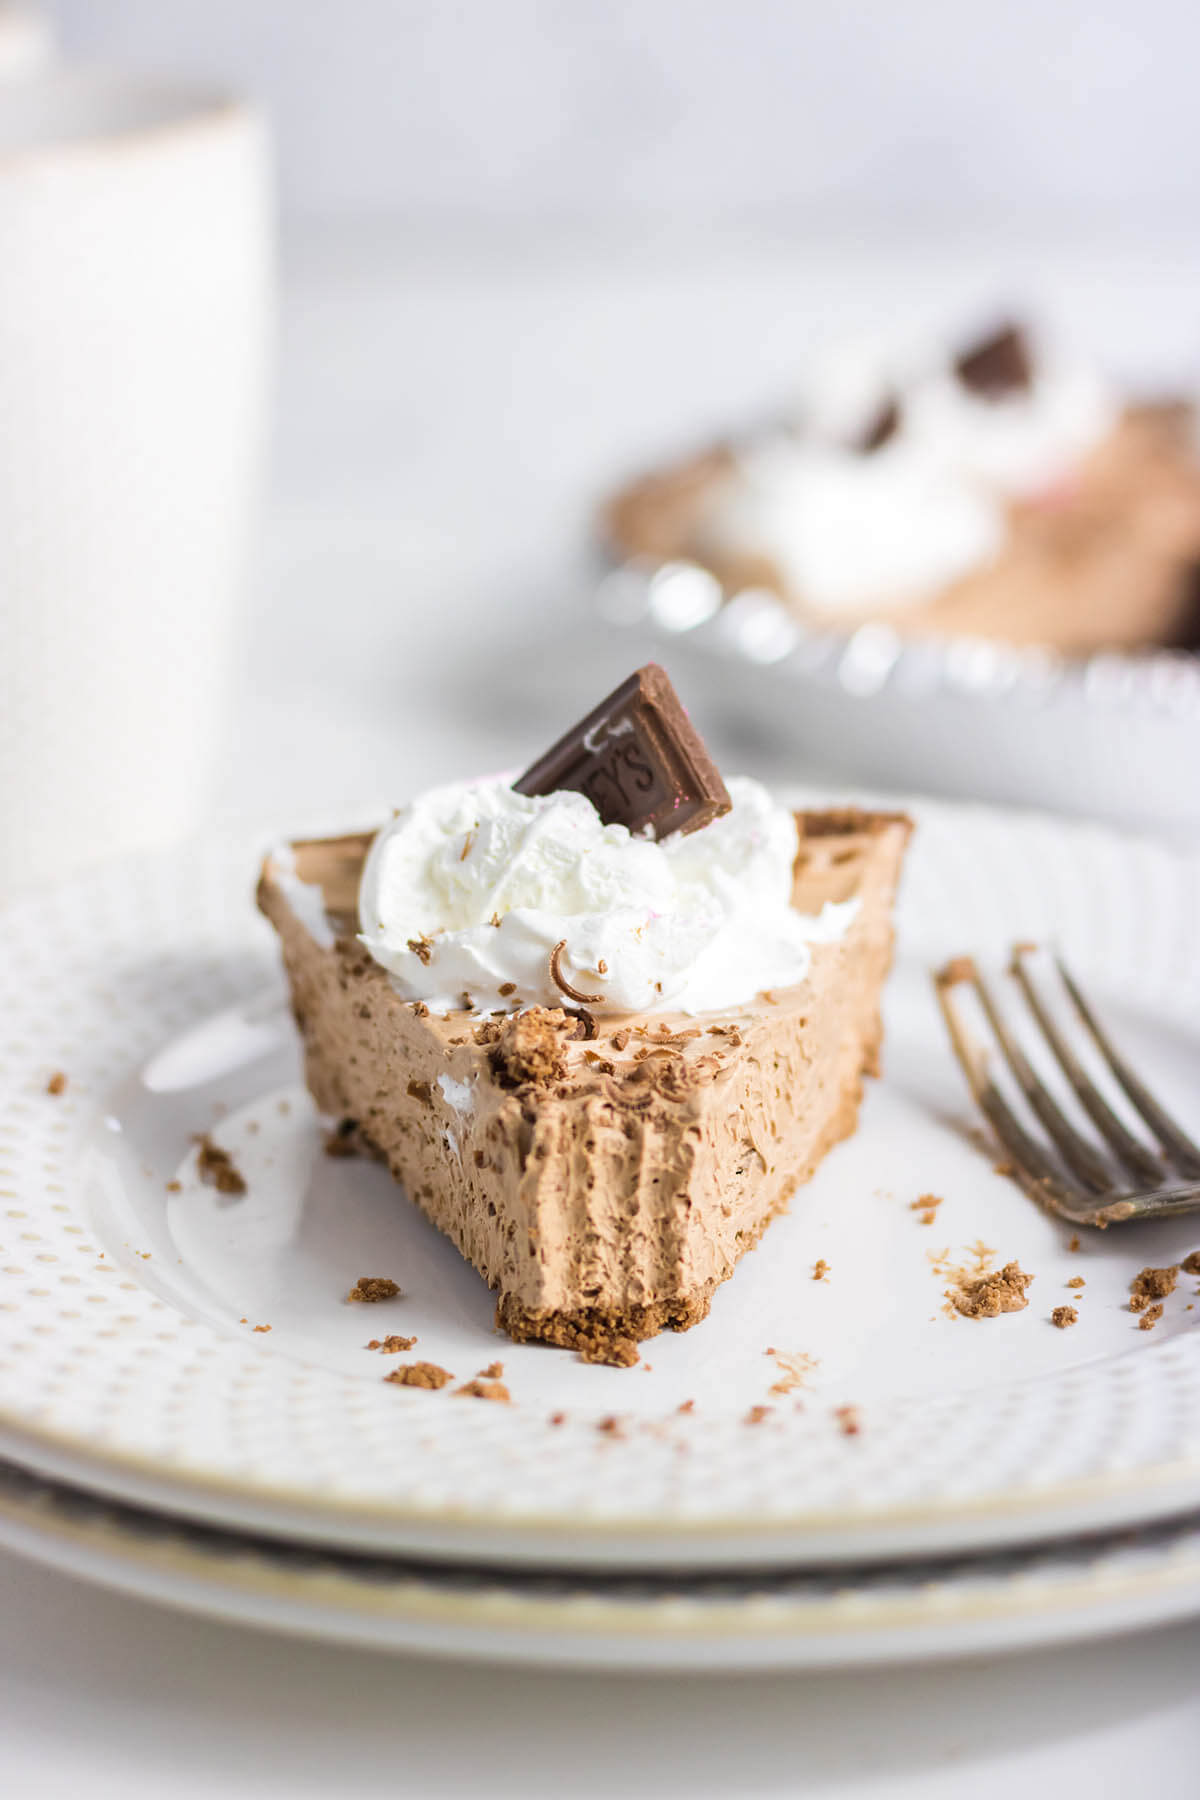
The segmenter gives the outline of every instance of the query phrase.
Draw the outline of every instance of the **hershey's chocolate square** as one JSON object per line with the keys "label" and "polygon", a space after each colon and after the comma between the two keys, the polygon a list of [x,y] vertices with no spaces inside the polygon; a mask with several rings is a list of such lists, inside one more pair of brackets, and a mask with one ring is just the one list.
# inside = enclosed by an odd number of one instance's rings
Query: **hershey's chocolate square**
{"label": "hershey's chocolate square", "polygon": [[530,767],[514,784],[515,791],[534,796],[565,789],[585,793],[605,823],[621,823],[636,833],[649,827],[654,838],[697,829],[730,810],[732,804],[722,779],[678,699],[666,673],[655,663],[639,669]]}

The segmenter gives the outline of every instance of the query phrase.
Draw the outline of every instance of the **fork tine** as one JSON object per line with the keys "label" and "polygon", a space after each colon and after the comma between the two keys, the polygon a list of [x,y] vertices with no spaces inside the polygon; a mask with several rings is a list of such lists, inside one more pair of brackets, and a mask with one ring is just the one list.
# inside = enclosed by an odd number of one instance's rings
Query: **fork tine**
{"label": "fork tine", "polygon": [[972,982],[988,1021],[1006,1061],[1028,1103],[1071,1172],[1092,1192],[1102,1194],[1114,1192],[1122,1185],[1122,1177],[1097,1149],[1077,1132],[1033,1070],[1022,1048],[1013,1037],[977,967],[972,964]]}
{"label": "fork tine", "polygon": [[1162,1182],[1163,1170],[1159,1159],[1126,1128],[1092,1082],[1045,1007],[1024,963],[1027,947],[1018,945],[1012,951],[1011,970],[1047,1043],[1090,1118],[1121,1163],[1138,1179],[1155,1185]]}
{"label": "fork tine", "polygon": [[1065,964],[1056,957],[1059,974],[1075,1008],[1117,1081],[1134,1107],[1183,1173],[1193,1178],[1200,1177],[1200,1149],[1159,1104],[1136,1075],[1104,1031]]}
{"label": "fork tine", "polygon": [[[1025,1130],[988,1074],[986,1053],[973,1043],[953,1001],[952,992],[961,977],[953,965],[934,974],[935,989],[951,1043],[975,1101],[986,1116],[1002,1146],[1007,1151],[1021,1180],[1042,1202],[1073,1223],[1096,1223],[1096,1207],[1090,1197],[1075,1192],[1062,1180],[1061,1171],[1042,1145]],[[959,959],[958,968],[968,964],[970,959]]]}

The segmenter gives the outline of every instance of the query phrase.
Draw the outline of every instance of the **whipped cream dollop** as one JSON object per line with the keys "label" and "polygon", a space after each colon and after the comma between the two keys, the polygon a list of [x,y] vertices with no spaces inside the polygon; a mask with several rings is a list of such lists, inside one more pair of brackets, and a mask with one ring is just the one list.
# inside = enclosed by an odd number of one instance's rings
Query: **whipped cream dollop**
{"label": "whipped cream dollop", "polygon": [[710,514],[708,536],[718,548],[769,557],[789,589],[817,610],[885,609],[907,605],[945,587],[999,552],[1005,533],[1004,509],[991,496],[959,478],[921,444],[899,438],[869,455],[816,441],[776,439],[742,453],[738,469]]}
{"label": "whipped cream dollop", "polygon": [[1030,499],[1072,477],[1081,462],[1116,425],[1120,410],[1116,397],[1094,368],[1082,362],[1043,352],[1040,356],[1030,388],[990,398],[972,391],[948,370],[941,370],[915,383],[905,396],[903,436],[922,446],[960,480],[999,498]]}
{"label": "whipped cream dollop", "polygon": [[585,1004],[563,991],[564,982],[597,1013],[669,1010],[702,1013],[743,1004],[764,990],[798,984],[809,971],[813,944],[840,939],[854,918],[858,902],[828,903],[816,917],[798,913],[790,904],[798,836],[794,816],[751,779],[729,779],[732,811],[694,833],[650,841],[617,824],[605,825],[587,797],[565,790],[534,798],[518,794],[505,776],[439,787],[412,801],[376,836],[363,869],[359,898],[361,938],[404,996],[442,1013],[462,1007],[465,993],[477,1010]]}
{"label": "whipped cream dollop", "polygon": [[[1029,387],[991,396],[974,391],[955,375],[948,353],[888,357],[877,349],[830,355],[807,384],[794,430],[746,445],[708,517],[705,534],[709,549],[770,558],[791,592],[817,611],[900,608],[928,598],[997,555],[1007,536],[1009,505],[1050,493],[1073,477],[1084,459],[1112,431],[1121,411],[1114,393],[1090,365],[1041,345]],[[897,427],[877,449],[862,450],[863,437],[888,404],[897,407]]]}

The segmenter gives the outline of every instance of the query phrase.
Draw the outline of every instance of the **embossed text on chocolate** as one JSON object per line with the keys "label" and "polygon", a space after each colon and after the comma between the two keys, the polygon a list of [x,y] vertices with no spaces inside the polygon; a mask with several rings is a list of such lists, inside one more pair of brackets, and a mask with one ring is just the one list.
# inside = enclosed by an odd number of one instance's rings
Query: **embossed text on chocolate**
{"label": "embossed text on chocolate", "polygon": [[722,779],[680,703],[664,670],[651,663],[635,673],[526,771],[514,785],[517,791],[533,796],[566,789],[585,793],[605,823],[622,823],[632,831],[650,830],[655,837],[694,830],[729,810],[731,803]]}

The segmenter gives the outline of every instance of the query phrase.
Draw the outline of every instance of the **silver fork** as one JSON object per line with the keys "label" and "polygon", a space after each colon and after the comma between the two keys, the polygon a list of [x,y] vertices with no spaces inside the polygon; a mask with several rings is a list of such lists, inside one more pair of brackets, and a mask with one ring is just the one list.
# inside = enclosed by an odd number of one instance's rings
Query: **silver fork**
{"label": "silver fork", "polygon": [[[1079,1025],[1065,1028],[1050,1012],[1027,963],[1037,946],[1020,944],[1013,947],[1009,968],[1035,1027],[1060,1067],[1097,1134],[1097,1142],[1083,1135],[1067,1118],[1004,1019],[993,992],[970,957],[957,957],[934,975],[935,988],[953,1048],[974,1097],[1010,1160],[1014,1175],[1034,1198],[1070,1223],[1102,1227],[1136,1218],[1160,1217],[1200,1210],[1200,1149],[1159,1104],[1108,1037],[1066,966],[1056,957],[1055,964]],[[1094,1084],[1071,1041],[1081,1025],[1158,1146],[1153,1150],[1126,1127]],[[990,1065],[997,1048],[1048,1142],[1026,1129],[991,1076]],[[989,1048],[972,1035],[956,996],[964,986],[973,990],[993,1040]]]}

